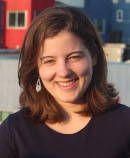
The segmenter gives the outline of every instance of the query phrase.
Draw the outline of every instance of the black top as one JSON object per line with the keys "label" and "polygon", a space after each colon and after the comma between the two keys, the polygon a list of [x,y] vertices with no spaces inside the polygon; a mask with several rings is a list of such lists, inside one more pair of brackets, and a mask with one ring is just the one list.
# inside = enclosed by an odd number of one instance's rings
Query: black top
{"label": "black top", "polygon": [[0,127],[0,158],[126,158],[130,157],[130,108],[123,105],[118,104],[113,110],[110,110],[101,115],[92,117],[92,118],[85,128],[74,134],[62,134],[55,131],[51,129],[43,123],[35,123],[30,120],[26,120],[23,115],[23,110],[11,115],[4,121]]}

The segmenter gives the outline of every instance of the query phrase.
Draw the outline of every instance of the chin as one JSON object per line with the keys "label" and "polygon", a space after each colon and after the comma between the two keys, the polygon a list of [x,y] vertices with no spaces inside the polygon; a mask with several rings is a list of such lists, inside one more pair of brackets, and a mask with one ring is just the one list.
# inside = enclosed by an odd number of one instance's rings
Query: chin
{"label": "chin", "polygon": [[72,104],[75,104],[79,102],[79,98],[57,98],[56,100],[60,103],[65,103],[70,104],[68,103]]}

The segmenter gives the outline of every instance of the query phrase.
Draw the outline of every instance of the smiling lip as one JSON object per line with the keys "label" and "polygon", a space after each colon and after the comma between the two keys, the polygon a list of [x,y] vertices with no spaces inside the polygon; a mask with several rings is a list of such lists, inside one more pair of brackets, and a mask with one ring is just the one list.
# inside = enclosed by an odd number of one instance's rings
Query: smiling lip
{"label": "smiling lip", "polygon": [[58,87],[61,89],[68,90],[73,88],[77,83],[77,80],[79,79],[75,79],[73,80],[65,81],[61,81],[57,82]]}

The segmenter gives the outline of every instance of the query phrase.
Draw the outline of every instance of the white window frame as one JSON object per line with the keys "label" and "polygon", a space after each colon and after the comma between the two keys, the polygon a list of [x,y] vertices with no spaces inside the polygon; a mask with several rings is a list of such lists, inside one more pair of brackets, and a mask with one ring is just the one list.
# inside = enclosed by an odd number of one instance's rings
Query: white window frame
{"label": "white window frame", "polygon": [[[124,13],[122,9],[118,9],[116,12],[116,21],[119,22],[123,22]],[[119,15],[120,13],[122,18],[119,18]]]}
{"label": "white window frame", "polygon": [[[100,32],[98,33],[104,34],[105,32],[105,19],[101,19],[99,20],[103,20],[103,30],[101,31],[102,30],[98,30]],[[98,29],[98,26],[97,21],[100,19],[96,19],[94,20],[97,27],[97,29]]]}
{"label": "white window frame", "polygon": [[113,0],[111,1],[115,4],[118,4],[119,0]]}
{"label": "white window frame", "polygon": [[[26,29],[27,27],[27,11],[7,11],[7,28],[10,29]],[[25,21],[24,26],[18,26],[18,13],[24,13],[25,15]],[[9,26],[9,14],[11,13],[15,13],[16,15],[16,17],[15,26]]]}

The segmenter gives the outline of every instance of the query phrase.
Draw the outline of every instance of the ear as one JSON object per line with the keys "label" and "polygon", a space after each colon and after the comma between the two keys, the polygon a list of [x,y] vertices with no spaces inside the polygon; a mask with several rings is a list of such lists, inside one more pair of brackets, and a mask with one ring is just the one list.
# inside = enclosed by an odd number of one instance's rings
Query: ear
{"label": "ear", "polygon": [[92,64],[94,67],[97,63],[97,59],[98,60],[97,54],[95,54],[92,58]]}

